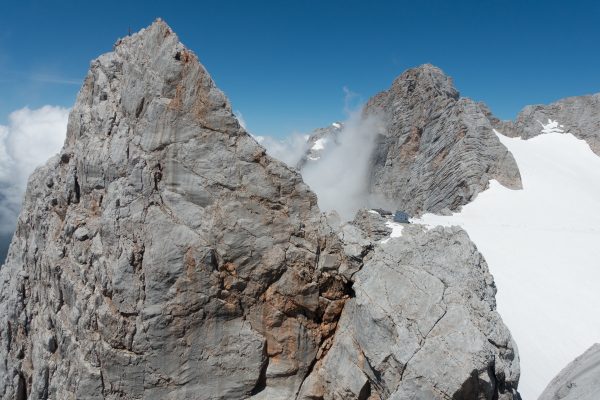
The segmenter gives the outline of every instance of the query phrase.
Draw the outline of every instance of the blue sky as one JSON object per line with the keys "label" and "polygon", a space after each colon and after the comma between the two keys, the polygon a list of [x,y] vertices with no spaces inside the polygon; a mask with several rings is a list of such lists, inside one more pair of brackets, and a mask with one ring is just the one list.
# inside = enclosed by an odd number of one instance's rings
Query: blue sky
{"label": "blue sky", "polygon": [[148,25],[157,17],[165,19],[189,48],[196,52],[219,86],[231,99],[234,109],[241,111],[252,133],[282,137],[294,132],[305,132],[344,118],[344,86],[361,95],[364,100],[389,86],[395,77],[407,68],[428,62],[440,67],[453,78],[462,95],[486,102],[500,118],[513,118],[525,104],[550,102],[566,96],[600,92],[600,3],[589,1],[312,1],[234,1],[103,1],[3,1],[0,12],[0,124],[4,124],[11,111],[27,106],[35,108],[46,104],[71,107],[91,59],[110,49],[117,38]]}

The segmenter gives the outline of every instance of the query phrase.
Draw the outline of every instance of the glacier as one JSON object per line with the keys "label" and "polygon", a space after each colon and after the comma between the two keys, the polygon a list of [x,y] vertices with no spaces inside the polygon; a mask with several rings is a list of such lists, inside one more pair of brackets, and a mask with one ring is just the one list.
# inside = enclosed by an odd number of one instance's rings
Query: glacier
{"label": "glacier", "polygon": [[588,144],[569,133],[564,133],[556,120],[543,125],[545,134],[526,140],[507,137],[496,131],[500,140],[514,155],[521,173],[523,184],[523,190],[511,190],[495,181],[471,203],[464,206],[460,212],[447,216],[426,214],[412,222],[433,226],[442,225],[458,225],[464,228],[487,260],[498,289],[497,305],[519,348],[521,368],[520,392],[524,399],[535,399],[555,375],[568,363],[600,339],[600,319],[596,318],[600,301],[600,163],[600,157],[593,153]]}

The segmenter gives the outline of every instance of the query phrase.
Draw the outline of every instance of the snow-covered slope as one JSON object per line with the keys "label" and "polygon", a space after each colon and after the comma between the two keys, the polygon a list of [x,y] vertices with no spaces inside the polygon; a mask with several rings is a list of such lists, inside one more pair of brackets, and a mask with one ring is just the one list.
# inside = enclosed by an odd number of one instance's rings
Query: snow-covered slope
{"label": "snow-covered slope", "polygon": [[550,381],[564,366],[594,343],[600,342],[600,258],[600,157],[594,154],[586,143],[567,133],[560,133],[558,122],[550,121],[545,134],[526,140],[498,135],[501,141],[514,155],[520,169],[524,190],[510,190],[493,181],[488,189],[458,213],[451,216],[425,215],[418,222],[430,225],[459,225],[465,228],[486,259],[497,284],[498,292],[497,297],[498,309],[512,333],[520,352],[522,374],[519,390],[525,400],[536,399]]}

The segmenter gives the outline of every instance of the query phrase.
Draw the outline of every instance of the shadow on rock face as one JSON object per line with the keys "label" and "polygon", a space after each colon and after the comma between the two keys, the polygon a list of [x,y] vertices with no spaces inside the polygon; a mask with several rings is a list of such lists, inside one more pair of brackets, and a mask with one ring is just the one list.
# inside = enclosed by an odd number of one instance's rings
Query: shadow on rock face
{"label": "shadow on rock face", "polygon": [[4,262],[6,258],[9,246],[12,238],[12,234],[0,234],[0,264],[1,266]]}
{"label": "shadow on rock face", "polygon": [[[479,376],[477,370],[473,370],[469,378],[463,384],[460,390],[455,393],[452,398],[454,400],[475,399],[480,398],[481,394],[488,394],[487,398],[497,398],[493,397],[496,392],[496,385],[500,386],[500,392],[505,392],[501,381],[498,381],[492,370],[488,369],[488,379],[486,380]],[[520,400],[520,396],[515,393],[516,400]]]}

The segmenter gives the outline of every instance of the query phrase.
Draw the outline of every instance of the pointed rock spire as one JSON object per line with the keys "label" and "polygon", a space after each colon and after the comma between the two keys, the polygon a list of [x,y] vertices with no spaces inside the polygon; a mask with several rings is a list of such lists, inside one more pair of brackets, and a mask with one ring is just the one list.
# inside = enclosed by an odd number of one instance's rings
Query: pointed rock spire
{"label": "pointed rock spire", "polygon": [[340,242],[322,220],[314,196],[298,174],[272,158],[239,125],[228,102],[194,54],[184,47],[165,22],[158,20],[149,27],[116,42],[114,50],[94,60],[69,118],[67,141],[61,153],[32,175],[8,260],[0,272],[0,398],[198,398],[245,398],[263,391],[287,398],[294,395],[310,368],[322,343],[331,336],[349,291],[347,279],[336,272],[345,259]]}

